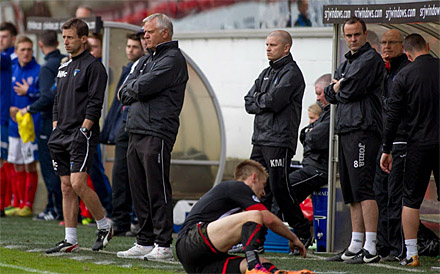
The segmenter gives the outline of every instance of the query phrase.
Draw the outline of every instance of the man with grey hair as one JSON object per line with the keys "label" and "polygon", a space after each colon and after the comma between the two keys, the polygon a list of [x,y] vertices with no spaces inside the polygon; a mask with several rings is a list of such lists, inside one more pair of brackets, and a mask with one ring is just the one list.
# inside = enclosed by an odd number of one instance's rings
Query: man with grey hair
{"label": "man with grey hair", "polygon": [[186,61],[179,48],[177,41],[172,41],[173,27],[171,20],[165,14],[152,14],[143,20],[147,47],[150,53],[140,59],[136,67],[119,90],[119,97],[122,104],[130,106],[126,123],[126,130],[129,134],[129,141],[127,155],[129,182],[135,210],[141,228],[136,237],[136,244],[128,250],[116,253],[118,257],[151,260],[172,260],[173,256],[170,246],[172,240],[173,222],[172,191],[169,179],[170,161],[170,155],[175,141],[179,126],[179,117],[183,104],[185,90],[188,77]]}
{"label": "man with grey hair", "polygon": [[[383,261],[397,262],[404,252],[404,245],[401,221],[402,203],[403,186],[407,144],[408,133],[405,129],[406,124],[403,120],[398,127],[398,131],[392,145],[393,155],[393,168],[390,175],[380,169],[380,158],[382,154],[382,150],[379,151],[374,182],[374,190],[378,207],[377,244],[377,251],[381,256]],[[382,36],[381,43],[382,56],[386,69],[384,72],[384,92],[382,98],[382,105],[383,123],[386,124],[386,115],[389,109],[388,105],[390,98],[395,77],[409,62],[403,47],[403,35],[396,29],[387,30]]]}
{"label": "man with grey hair", "polygon": [[[291,159],[295,153],[298,136],[298,129],[301,117],[302,101],[305,85],[304,79],[301,71],[292,57],[290,51],[292,44],[292,38],[288,32],[281,30],[277,30],[270,33],[266,40],[266,51],[270,66],[261,73],[244,99],[246,111],[250,114],[255,115],[254,124],[254,132],[252,138],[253,149],[250,158],[260,163],[267,169],[269,176],[265,191],[266,195],[262,202],[270,211],[272,204],[273,196],[280,207],[286,221],[294,228],[296,224],[295,219],[290,209],[294,206],[295,202],[293,195],[289,190],[289,181],[288,177]],[[310,232],[305,235],[297,235],[303,242],[310,237]]]}

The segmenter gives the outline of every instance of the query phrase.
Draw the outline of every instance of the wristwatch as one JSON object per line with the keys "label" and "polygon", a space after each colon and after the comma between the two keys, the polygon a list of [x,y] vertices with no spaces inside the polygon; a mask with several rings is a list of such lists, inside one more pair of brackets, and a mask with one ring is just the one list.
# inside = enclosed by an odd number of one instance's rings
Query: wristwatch
{"label": "wristwatch", "polygon": [[82,132],[86,135],[88,135],[89,131],[86,127],[81,127],[80,130]]}

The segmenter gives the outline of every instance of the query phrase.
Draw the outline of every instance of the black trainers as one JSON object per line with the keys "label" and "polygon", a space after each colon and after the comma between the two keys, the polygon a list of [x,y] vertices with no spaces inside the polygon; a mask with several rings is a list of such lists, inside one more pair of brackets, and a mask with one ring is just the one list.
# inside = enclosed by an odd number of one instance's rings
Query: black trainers
{"label": "black trainers", "polygon": [[48,254],[60,252],[70,253],[78,251],[79,247],[79,245],[77,244],[72,244],[67,242],[67,240],[64,240],[56,244],[56,246],[45,251]]}
{"label": "black trainers", "polygon": [[347,247],[346,249],[339,253],[334,256],[326,258],[325,261],[331,261],[338,262],[342,262],[342,261],[350,259],[357,255],[359,252],[358,253],[354,253],[349,251]]}
{"label": "black trainers", "polygon": [[398,257],[391,254],[387,255],[389,256],[383,257],[381,259],[382,261],[387,262],[400,262],[400,259]]}
{"label": "black trainers", "polygon": [[378,254],[374,255],[372,255],[365,249],[361,249],[361,251],[355,256],[351,259],[347,260],[344,260],[344,263],[350,264],[354,264],[373,263],[378,262],[380,261],[380,257]]}
{"label": "black trainers", "polygon": [[400,265],[405,266],[410,266],[415,267],[420,266],[420,262],[418,256],[419,255],[414,255],[409,259],[406,258],[406,257],[400,261]]}
{"label": "black trainers", "polygon": [[96,234],[97,235],[97,239],[92,248],[93,251],[98,251],[102,249],[107,246],[109,242],[112,238],[113,234],[113,229],[110,225],[110,229],[106,230],[107,229],[99,229]]}

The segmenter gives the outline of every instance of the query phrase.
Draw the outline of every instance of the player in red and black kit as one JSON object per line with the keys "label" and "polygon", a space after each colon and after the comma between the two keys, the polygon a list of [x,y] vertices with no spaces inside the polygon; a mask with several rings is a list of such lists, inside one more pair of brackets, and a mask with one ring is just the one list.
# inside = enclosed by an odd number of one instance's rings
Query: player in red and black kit
{"label": "player in red and black kit", "polygon": [[[216,186],[207,193],[196,203],[187,217],[182,229],[179,233],[176,245],[177,257],[188,273],[295,273],[298,272],[280,271],[271,263],[257,254],[256,250],[261,244],[260,239],[261,229],[264,224],[274,232],[288,239],[291,250],[297,248],[302,256],[306,258],[306,251],[303,245],[296,235],[287,228],[280,219],[266,209],[259,199],[265,194],[264,189],[267,178],[267,173],[261,164],[252,160],[245,160],[236,167],[235,174],[236,181],[225,181]],[[241,240],[246,258],[226,254],[229,249]],[[312,273],[303,269],[301,273]]]}

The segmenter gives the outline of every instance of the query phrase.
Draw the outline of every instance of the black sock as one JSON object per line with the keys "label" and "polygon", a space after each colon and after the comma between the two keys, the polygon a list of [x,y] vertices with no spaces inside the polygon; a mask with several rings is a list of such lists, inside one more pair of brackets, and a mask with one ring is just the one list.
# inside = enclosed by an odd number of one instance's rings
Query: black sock
{"label": "black sock", "polygon": [[262,263],[263,267],[264,267],[269,271],[272,273],[274,273],[278,270],[273,264],[269,262],[264,262],[266,263]]}
{"label": "black sock", "polygon": [[260,264],[258,253],[254,251],[260,246],[260,239],[261,229],[262,225],[254,222],[246,222],[242,228],[241,239],[246,258],[247,259],[248,269],[253,269],[258,264]]}

